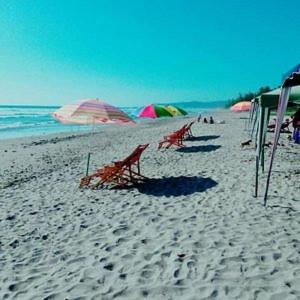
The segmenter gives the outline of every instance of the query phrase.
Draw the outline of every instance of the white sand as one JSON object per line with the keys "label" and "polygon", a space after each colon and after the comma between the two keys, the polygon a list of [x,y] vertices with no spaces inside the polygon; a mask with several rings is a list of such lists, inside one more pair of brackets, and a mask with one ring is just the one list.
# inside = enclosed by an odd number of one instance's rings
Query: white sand
{"label": "white sand", "polygon": [[[0,299],[217,299],[300,299],[300,172],[299,159],[300,147],[287,142],[287,134],[282,137],[285,146],[279,146],[270,187],[269,205],[266,209],[261,205],[265,178],[263,174],[258,198],[253,198],[255,165],[253,145],[242,150],[239,144],[247,138],[240,115],[222,111],[214,114],[216,119],[226,119],[226,125],[216,125],[195,124],[193,132],[197,140],[186,142],[187,146],[182,152],[173,149],[156,151],[157,143],[161,137],[180,127],[190,119],[172,120],[133,127],[112,127],[92,137],[88,135],[71,137],[67,134],[37,138],[27,138],[0,142]],[[92,170],[112,161],[125,158],[138,144],[151,142],[151,146],[142,155],[141,166],[144,175],[154,179],[148,183],[128,190],[78,190],[78,184],[85,170],[86,145],[92,139]]]}

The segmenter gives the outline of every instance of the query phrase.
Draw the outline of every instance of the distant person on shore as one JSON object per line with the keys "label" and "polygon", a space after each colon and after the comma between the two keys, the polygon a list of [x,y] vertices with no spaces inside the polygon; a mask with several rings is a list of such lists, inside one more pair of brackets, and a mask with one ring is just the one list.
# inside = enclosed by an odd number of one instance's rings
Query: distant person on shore
{"label": "distant person on shore", "polygon": [[200,122],[201,121],[201,117],[202,117],[200,113],[197,119],[197,122]]}
{"label": "distant person on shore", "polygon": [[214,124],[215,123],[213,117],[211,115],[209,121],[210,124]]}
{"label": "distant person on shore", "polygon": [[205,116],[203,119],[203,123],[206,123],[207,125],[208,121],[206,117]]}

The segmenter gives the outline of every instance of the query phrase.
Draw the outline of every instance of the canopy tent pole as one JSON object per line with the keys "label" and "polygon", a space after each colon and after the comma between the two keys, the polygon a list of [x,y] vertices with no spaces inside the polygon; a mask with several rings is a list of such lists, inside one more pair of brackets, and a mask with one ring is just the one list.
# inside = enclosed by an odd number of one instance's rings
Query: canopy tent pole
{"label": "canopy tent pole", "polygon": [[257,130],[256,126],[258,115],[257,117],[258,113],[258,106],[259,105],[255,104],[254,113],[252,124],[251,139],[252,141],[254,130],[255,132],[255,127]]}
{"label": "canopy tent pole", "polygon": [[257,103],[254,102],[253,111],[251,121],[250,127],[251,125],[252,130],[251,134],[252,134],[254,130],[253,127],[254,127],[256,123],[257,111]]}
{"label": "canopy tent pole", "polygon": [[264,118],[263,129],[262,144],[261,161],[262,172],[264,173],[264,169],[265,151],[265,147],[267,131],[267,127],[269,122],[270,112],[269,108],[264,108]]}
{"label": "canopy tent pole", "polygon": [[247,121],[246,128],[246,130],[249,134],[251,124],[252,122],[253,113],[254,109],[254,102],[251,102],[251,105],[249,113],[249,117]]}
{"label": "canopy tent pole", "polygon": [[275,130],[275,134],[274,141],[272,149],[270,162],[267,179],[264,198],[264,206],[266,206],[267,202],[268,191],[270,182],[270,178],[272,170],[273,164],[274,159],[280,135],[281,127],[283,121],[289,98],[291,90],[290,86],[287,87],[283,86],[281,91],[277,113]]}
{"label": "canopy tent pole", "polygon": [[258,124],[258,132],[256,144],[256,166],[255,185],[255,197],[257,197],[258,193],[258,180],[259,164],[261,156],[262,146],[263,125],[264,117],[264,109],[260,107],[258,112],[260,120]]}
{"label": "canopy tent pole", "polygon": [[257,149],[258,135],[259,129],[259,125],[257,120],[259,116],[257,115],[259,115],[259,111],[260,111],[259,107],[257,107],[256,116],[255,115],[256,120],[254,121],[258,124],[255,124],[254,128],[253,126],[253,133],[255,130],[255,149]]}

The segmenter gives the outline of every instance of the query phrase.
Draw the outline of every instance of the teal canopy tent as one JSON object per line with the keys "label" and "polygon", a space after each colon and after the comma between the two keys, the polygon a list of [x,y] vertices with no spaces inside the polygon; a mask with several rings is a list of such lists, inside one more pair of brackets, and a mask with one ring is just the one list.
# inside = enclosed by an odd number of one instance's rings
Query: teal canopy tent
{"label": "teal canopy tent", "polygon": [[[259,111],[259,109],[269,110],[276,110],[279,102],[279,100],[281,89],[279,88],[274,90],[267,93],[265,93],[261,95],[253,101],[256,109],[255,108],[256,114],[256,118]],[[300,86],[296,86],[291,89],[291,90],[288,101],[290,103],[300,104]]]}
{"label": "teal canopy tent", "polygon": [[[279,139],[280,131],[286,109],[288,102],[299,103],[300,105],[300,86],[297,87],[298,80],[300,85],[300,73],[297,75],[293,75],[294,81],[290,81],[290,77],[287,78],[290,85],[287,89],[286,85],[286,79],[282,87],[261,95],[253,100],[251,120],[252,132],[256,132],[256,165],[255,188],[255,198],[258,194],[258,180],[259,166],[260,164],[263,172],[264,170],[264,147],[266,139],[267,127],[270,117],[270,112],[278,107],[277,114],[275,132],[275,138],[273,146],[265,194],[264,204],[266,205],[266,201],[271,171],[277,144]],[[300,71],[300,64],[299,69]]]}
{"label": "teal canopy tent", "polygon": [[269,186],[273,163],[280,135],[282,125],[287,106],[289,101],[295,102],[296,103],[300,103],[300,98],[297,98],[295,91],[298,91],[300,86],[300,64],[284,75],[279,100],[277,111],[274,142],[272,149],[269,168],[268,173],[267,180],[264,197],[264,204],[266,207]]}
{"label": "teal canopy tent", "polygon": [[[271,91],[267,93],[262,94],[258,97],[254,98],[251,102],[252,102],[251,108],[249,114],[247,130],[251,133],[250,136],[252,140],[253,134],[256,130],[257,132],[257,122],[259,111],[259,109],[264,109],[273,110],[277,109],[277,108],[279,101],[280,93],[281,89],[277,87],[277,89]],[[291,91],[289,97],[289,103],[294,104],[292,103],[300,105],[300,86],[296,86],[291,89]]]}

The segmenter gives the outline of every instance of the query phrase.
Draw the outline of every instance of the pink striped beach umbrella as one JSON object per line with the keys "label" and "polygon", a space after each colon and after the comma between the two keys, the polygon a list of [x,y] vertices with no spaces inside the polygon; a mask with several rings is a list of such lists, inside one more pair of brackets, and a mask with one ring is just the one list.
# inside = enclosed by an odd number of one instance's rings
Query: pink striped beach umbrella
{"label": "pink striped beach umbrella", "polygon": [[243,112],[250,111],[251,106],[251,102],[249,101],[244,101],[237,103],[231,107],[231,111],[236,112]]}
{"label": "pink striped beach umbrella", "polygon": [[[116,107],[110,105],[103,101],[96,99],[89,99],[85,100],[82,100],[74,104],[68,104],[63,106],[51,115],[61,122],[66,124],[70,124],[93,125],[94,129],[94,125],[103,124],[133,124],[135,123],[127,114]],[[87,160],[86,175],[88,175],[91,152],[89,149]]]}
{"label": "pink striped beach umbrella", "polygon": [[100,124],[131,124],[135,123],[126,113],[116,107],[109,104],[101,100],[95,99],[85,99],[87,100],[82,100],[74,104],[68,104],[63,106],[53,113],[53,117],[63,123],[70,124],[77,124],[86,125],[91,124],[95,125]]}

